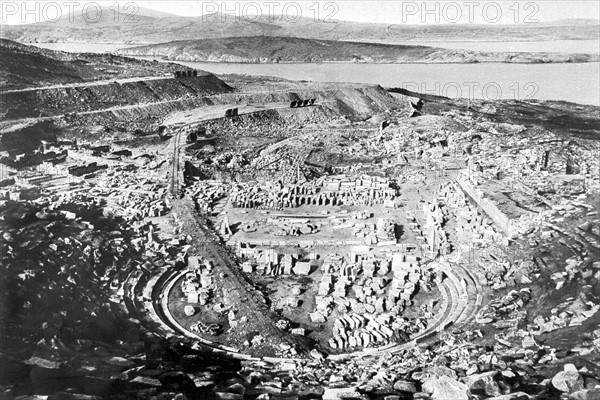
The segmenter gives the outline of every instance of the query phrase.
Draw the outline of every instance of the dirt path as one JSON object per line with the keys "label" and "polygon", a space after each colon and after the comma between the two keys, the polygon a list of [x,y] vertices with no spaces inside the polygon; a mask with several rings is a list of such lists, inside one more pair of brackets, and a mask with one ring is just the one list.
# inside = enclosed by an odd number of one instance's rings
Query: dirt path
{"label": "dirt path", "polygon": [[0,92],[0,95],[3,94],[15,93],[32,91],[51,90],[56,89],[77,88],[84,87],[101,86],[115,83],[122,84],[131,83],[141,81],[161,80],[174,79],[169,76],[150,76],[148,77],[137,77],[117,79],[93,81],[89,82],[73,83],[69,84],[55,85],[9,90]]}

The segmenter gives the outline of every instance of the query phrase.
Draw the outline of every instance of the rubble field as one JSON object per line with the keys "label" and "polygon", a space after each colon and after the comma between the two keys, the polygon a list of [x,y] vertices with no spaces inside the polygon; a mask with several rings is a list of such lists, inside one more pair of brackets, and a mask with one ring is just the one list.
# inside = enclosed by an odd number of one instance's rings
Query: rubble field
{"label": "rubble field", "polygon": [[[2,90],[4,120],[0,123],[1,309],[0,387],[2,398],[99,399],[394,399],[468,400],[597,399],[600,394],[600,141],[600,108],[565,103],[454,100],[377,86],[349,84],[317,88],[311,83],[232,75],[218,77],[201,71],[182,75],[178,65],[143,63],[143,75],[119,76],[127,82],[106,82],[90,78],[90,65],[71,71],[71,78],[43,77],[36,83],[21,77]],[[0,42],[23,57],[58,63],[67,56],[39,51]],[[102,69],[126,65],[128,58],[93,60]]]}

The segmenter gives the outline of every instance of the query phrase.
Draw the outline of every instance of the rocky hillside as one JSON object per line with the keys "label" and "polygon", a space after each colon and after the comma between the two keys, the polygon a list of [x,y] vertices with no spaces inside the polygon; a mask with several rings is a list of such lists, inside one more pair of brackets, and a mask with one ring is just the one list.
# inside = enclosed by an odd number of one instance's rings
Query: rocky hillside
{"label": "rocky hillside", "polygon": [[600,55],[541,53],[518,53],[478,52],[463,50],[451,50],[419,46],[393,45],[386,44],[323,40],[272,36],[256,36],[252,37],[231,37],[219,39],[187,40],[150,45],[120,50],[120,54],[139,56],[152,56],[175,61],[263,63],[296,62],[351,62],[374,63],[476,63],[483,62],[506,63],[594,62],[600,61]]}
{"label": "rocky hillside", "polygon": [[2,37],[22,42],[43,43],[61,42],[146,44],[194,38],[222,38],[236,36],[255,36],[259,35],[309,38],[333,40],[353,40],[377,42],[395,42],[411,40],[432,40],[477,41],[482,39],[494,41],[526,41],[576,39],[598,39],[598,20],[567,20],[551,23],[502,25],[448,24],[431,25],[425,31],[421,25],[361,23],[335,20],[324,15],[316,24],[313,15],[304,14],[302,18],[283,18],[280,13],[272,20],[268,14],[259,17],[243,18],[214,14],[204,17],[184,17],[140,8],[133,14],[124,13],[116,18],[113,10],[104,7],[98,20],[91,23],[85,20],[80,12],[76,12],[71,20],[65,17],[56,22],[21,25],[3,26]]}
{"label": "rocky hillside", "polygon": [[39,117],[56,115],[83,110],[89,112],[97,110],[118,107],[129,107],[137,103],[168,103],[178,99],[205,94],[205,95],[230,91],[229,87],[214,75],[208,74],[202,76],[181,80],[168,78],[140,80],[129,82],[107,82],[103,84],[72,86],[62,86],[48,89],[4,92],[0,112],[7,117],[14,118]]}
{"label": "rocky hillside", "polygon": [[43,85],[81,83],[102,80],[161,75],[170,74],[179,67],[173,64],[161,63],[155,63],[107,54],[71,53],[41,49],[37,47],[20,44],[10,40],[0,39],[0,90],[10,90]]}

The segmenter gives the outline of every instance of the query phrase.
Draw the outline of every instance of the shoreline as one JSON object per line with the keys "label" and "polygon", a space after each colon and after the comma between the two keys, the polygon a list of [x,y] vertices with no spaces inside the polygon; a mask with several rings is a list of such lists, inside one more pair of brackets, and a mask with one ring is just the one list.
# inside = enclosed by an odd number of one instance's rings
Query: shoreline
{"label": "shoreline", "polygon": [[585,61],[581,62],[566,62],[562,61],[550,62],[512,62],[490,61],[458,62],[437,62],[433,61],[429,62],[420,61],[400,62],[363,62],[341,61],[301,62],[303,61],[263,62],[244,62],[214,61],[192,60],[191,59],[181,60],[162,58],[156,58],[151,55],[135,55],[119,54],[121,56],[152,61],[177,63],[181,62],[186,63],[194,63],[213,64],[217,65],[221,64],[242,65],[317,65],[321,64],[342,65],[443,65],[447,64],[458,65],[489,64],[493,64],[537,65],[560,64],[587,64],[600,63],[600,57],[596,60]]}

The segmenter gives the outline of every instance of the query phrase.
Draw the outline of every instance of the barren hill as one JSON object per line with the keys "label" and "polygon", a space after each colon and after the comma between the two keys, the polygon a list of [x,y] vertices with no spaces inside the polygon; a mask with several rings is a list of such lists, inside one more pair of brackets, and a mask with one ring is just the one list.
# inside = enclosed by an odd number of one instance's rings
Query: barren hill
{"label": "barren hill", "polygon": [[600,56],[583,54],[477,52],[465,50],[453,50],[419,46],[324,40],[289,37],[265,36],[256,36],[252,37],[231,37],[219,39],[185,40],[124,49],[120,50],[120,54],[139,56],[152,56],[177,61],[228,62],[259,63],[302,62],[354,62],[377,63],[467,63],[490,62],[533,63],[564,62],[590,62],[600,60]]}
{"label": "barren hill", "polygon": [[207,16],[185,17],[140,8],[128,14],[126,10],[118,15],[111,9],[103,8],[98,18],[92,22],[83,18],[81,12],[75,12],[73,18],[62,17],[59,21],[20,25],[3,25],[1,36],[22,42],[42,43],[63,42],[148,44],[179,40],[218,38],[259,35],[321,39],[396,43],[401,41],[422,40],[478,41],[484,38],[488,41],[528,41],[574,39],[578,40],[598,39],[598,20],[567,20],[550,23],[511,25],[478,25],[474,24],[434,25],[424,28],[420,25],[364,23],[307,18],[287,19],[280,15],[272,19],[267,15],[246,18],[215,13]]}
{"label": "barren hill", "polygon": [[156,63],[108,54],[70,53],[41,49],[34,46],[23,45],[9,40],[0,39],[0,89],[7,90],[43,85],[81,83],[102,80],[164,75],[169,75],[175,70],[185,68],[171,63]]}

